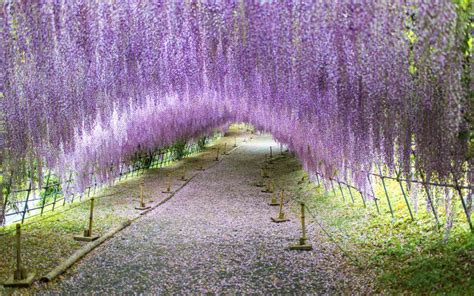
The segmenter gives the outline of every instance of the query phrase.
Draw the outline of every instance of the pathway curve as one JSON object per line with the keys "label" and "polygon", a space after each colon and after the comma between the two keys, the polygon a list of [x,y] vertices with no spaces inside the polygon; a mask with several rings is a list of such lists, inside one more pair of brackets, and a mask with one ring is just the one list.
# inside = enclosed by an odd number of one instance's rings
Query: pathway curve
{"label": "pathway curve", "polygon": [[269,218],[276,215],[277,208],[267,206],[269,196],[253,185],[258,178],[262,161],[270,143],[270,138],[262,136],[240,147],[217,164],[196,176],[166,204],[154,210],[91,253],[54,285],[49,285],[39,294],[186,294],[209,293],[308,294],[333,294],[337,292],[347,293],[351,287],[347,279],[336,270],[325,268],[332,256],[319,249],[318,242],[312,239],[315,250],[308,252],[290,251],[286,249],[289,244],[296,241],[300,231],[297,219],[293,215],[291,223],[273,224]]}

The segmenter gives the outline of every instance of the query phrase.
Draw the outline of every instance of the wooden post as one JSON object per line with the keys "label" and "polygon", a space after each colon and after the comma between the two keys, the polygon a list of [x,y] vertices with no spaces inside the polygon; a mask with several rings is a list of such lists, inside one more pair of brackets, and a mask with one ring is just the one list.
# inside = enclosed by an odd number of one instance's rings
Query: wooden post
{"label": "wooden post", "polygon": [[352,202],[353,204],[354,202],[354,198],[352,194],[351,187],[348,183],[346,179],[346,185],[348,189]]}
{"label": "wooden post", "polygon": [[378,200],[378,199],[375,194],[372,183],[370,177],[369,173],[367,173],[368,182],[373,196],[376,207],[377,213],[380,214],[380,212],[377,200]]}
{"label": "wooden post", "polygon": [[143,192],[143,183],[141,183],[140,186],[140,206],[143,207],[145,206]]}
{"label": "wooden post", "polygon": [[187,181],[186,174],[186,169],[184,166],[182,169],[182,174],[180,180],[183,181]]}
{"label": "wooden post", "polygon": [[342,188],[339,181],[337,180],[336,180],[338,184],[342,197],[343,197],[343,201],[345,202],[346,201],[345,198],[344,194],[342,190]]}
{"label": "wooden post", "polygon": [[83,235],[74,236],[74,240],[81,241],[86,241],[88,242],[93,241],[99,238],[99,235],[92,235],[93,219],[94,203],[95,199],[93,198],[90,199],[91,202],[90,207],[89,222],[88,229],[84,230],[84,231]]}
{"label": "wooden post", "polygon": [[219,146],[216,151],[216,156],[215,161],[219,161],[219,148],[220,150]]}
{"label": "wooden post", "polygon": [[[32,181],[30,179],[29,189],[28,187],[27,196],[25,201],[25,205],[24,210],[22,214],[22,218],[21,222],[23,225],[26,215],[26,214],[29,208],[28,205],[31,189],[32,185]],[[41,208],[44,208],[44,203],[43,201],[43,207]]]}
{"label": "wooden post", "polygon": [[262,169],[263,172],[262,177],[265,178],[269,178],[269,176],[266,169]]}
{"label": "wooden post", "polygon": [[302,250],[307,251],[312,250],[312,246],[311,244],[307,244],[307,240],[305,224],[305,215],[304,211],[305,205],[304,203],[301,203],[301,217],[302,235],[300,239],[299,238],[299,243],[295,245],[290,246],[290,250]]}
{"label": "wooden post", "polygon": [[140,210],[146,210],[152,207],[148,206],[148,208],[145,204],[144,200],[144,196],[143,192],[144,188],[144,182],[141,182],[140,185],[140,206],[135,208],[135,209]]}
{"label": "wooden post", "polygon": [[284,191],[280,192],[280,202],[279,213],[279,217],[282,218],[284,217],[283,207],[284,203],[284,197],[283,192]]}
{"label": "wooden post", "polygon": [[[358,190],[356,189],[359,193],[361,196],[361,200],[362,198],[364,208],[366,208],[366,203],[365,199],[361,190]],[[349,188],[350,190],[350,187]]]}
{"label": "wooden post", "polygon": [[[281,204],[279,203],[278,203],[275,192],[272,192],[272,196],[271,200],[269,204],[271,206],[278,206]],[[282,192],[284,191],[282,190],[281,190]]]}
{"label": "wooden post", "polygon": [[[42,217],[44,209],[46,201],[48,189],[49,188],[49,184],[51,172],[49,170],[47,178],[46,185],[44,188],[44,195],[43,197],[41,210],[40,214]],[[40,189],[40,195],[41,193],[41,187]]]}
{"label": "wooden post", "polygon": [[280,201],[279,214],[277,218],[273,218],[272,216],[271,220],[276,223],[280,223],[285,222],[290,220],[286,218],[285,217],[283,210],[284,200],[284,196],[283,189],[280,193]]}
{"label": "wooden post", "polygon": [[167,175],[167,186],[165,190],[161,192],[164,193],[171,193],[171,189],[172,181],[171,175],[169,172]]}
{"label": "wooden post", "polygon": [[394,214],[391,203],[389,197],[386,187],[385,181],[384,178],[385,178],[382,174],[382,172],[380,166],[378,166],[380,178],[381,178],[382,183],[384,190],[384,191],[387,201],[392,218],[395,219]]}
{"label": "wooden post", "polygon": [[460,198],[462,206],[463,206],[464,212],[472,234],[473,232],[474,234],[474,229],[472,224],[470,214],[467,208],[466,203],[464,200],[463,196],[459,183],[458,179],[453,176],[455,181],[455,188]]}
{"label": "wooden post", "polygon": [[263,182],[264,171],[265,170],[261,169],[261,179],[257,182],[256,186],[259,187],[263,187],[265,186]]}
{"label": "wooden post", "polygon": [[91,236],[92,234],[93,217],[94,203],[95,199],[93,197],[91,200],[90,212],[89,219],[89,226],[87,236]]}
{"label": "wooden post", "polygon": [[234,145],[233,146],[234,148],[237,147],[237,137],[234,137]]}
{"label": "wooden post", "polygon": [[265,160],[263,168],[263,169],[267,170],[265,169],[269,169],[268,163],[267,160]]}
{"label": "wooden post", "polygon": [[227,143],[224,143],[224,151],[223,155],[227,155],[228,154],[227,151]]}
{"label": "wooden post", "polygon": [[333,183],[333,179],[331,178],[330,177],[330,181],[334,196],[336,196],[336,191],[335,191]]}
{"label": "wooden post", "polygon": [[16,226],[16,269],[13,274],[4,284],[5,287],[28,287],[32,284],[35,274],[33,273],[27,273],[25,269],[22,267],[21,256],[21,225],[19,222]]}
{"label": "wooden post", "polygon": [[270,152],[269,156],[270,160],[271,160],[273,156],[272,147],[271,145],[270,147]]}
{"label": "wooden post", "polygon": [[272,180],[268,180],[267,183],[266,187],[263,191],[262,189],[262,192],[269,193],[273,193],[274,185]]}
{"label": "wooden post", "polygon": [[301,203],[301,218],[302,232],[302,236],[300,240],[301,243],[299,244],[303,244],[305,243],[307,239],[306,234],[305,222],[304,205],[305,207],[304,203]]}
{"label": "wooden post", "polygon": [[411,208],[409,204],[408,199],[406,195],[405,191],[401,182],[399,178],[399,174],[397,172],[397,181],[399,185],[401,191],[403,195],[405,203],[409,212],[410,216],[412,221],[414,221],[414,218],[412,213]]}
{"label": "wooden post", "polygon": [[315,173],[317,174],[315,174],[318,186],[319,188],[321,185],[321,183],[319,179],[318,172]]}

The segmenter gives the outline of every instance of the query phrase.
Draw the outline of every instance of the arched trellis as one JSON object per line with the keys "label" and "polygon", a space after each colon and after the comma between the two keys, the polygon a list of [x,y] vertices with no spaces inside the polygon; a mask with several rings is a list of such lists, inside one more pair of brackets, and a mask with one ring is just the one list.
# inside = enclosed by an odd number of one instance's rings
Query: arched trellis
{"label": "arched trellis", "polygon": [[[470,149],[472,105],[469,99],[469,35],[465,15],[468,8],[455,1],[413,1],[410,6],[403,1],[329,1],[299,2],[232,1],[217,3],[213,1],[113,3],[98,1],[61,3],[52,1],[32,2],[4,1],[1,11],[1,93],[4,110],[6,156],[2,166],[18,182],[27,177],[26,171],[35,168],[41,176],[42,166],[55,167],[64,174],[71,169],[83,177],[92,166],[104,172],[140,147],[152,148],[203,132],[207,127],[234,120],[252,122],[289,145],[299,156],[307,169],[330,178],[349,174],[348,166],[359,171],[371,171],[374,165],[398,170],[399,175],[409,179],[413,165],[427,180],[452,181],[469,184],[472,180]],[[362,189],[368,186],[364,174],[352,174],[351,179]],[[77,185],[83,188],[85,183],[79,177]],[[416,162],[412,158],[413,146],[417,153]]]}

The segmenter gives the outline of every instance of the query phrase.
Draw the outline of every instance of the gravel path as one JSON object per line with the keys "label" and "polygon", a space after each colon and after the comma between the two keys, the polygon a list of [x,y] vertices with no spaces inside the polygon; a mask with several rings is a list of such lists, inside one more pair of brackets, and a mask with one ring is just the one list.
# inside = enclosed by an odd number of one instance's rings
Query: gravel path
{"label": "gravel path", "polygon": [[[296,241],[300,233],[297,217],[290,215],[291,221],[287,223],[275,224],[269,218],[276,215],[279,208],[267,206],[269,195],[261,192],[261,188],[254,186],[259,177],[261,166],[269,145],[273,143],[275,151],[277,146],[269,137],[262,136],[241,146],[212,167],[198,174],[168,202],[149,213],[90,254],[56,283],[41,290],[39,294],[169,294],[234,293],[281,294],[320,294],[351,293],[353,280],[331,263],[335,257],[327,249],[318,245],[315,236],[310,235],[314,250],[310,252],[287,251],[288,245]],[[162,195],[161,188],[157,188],[156,195]]]}

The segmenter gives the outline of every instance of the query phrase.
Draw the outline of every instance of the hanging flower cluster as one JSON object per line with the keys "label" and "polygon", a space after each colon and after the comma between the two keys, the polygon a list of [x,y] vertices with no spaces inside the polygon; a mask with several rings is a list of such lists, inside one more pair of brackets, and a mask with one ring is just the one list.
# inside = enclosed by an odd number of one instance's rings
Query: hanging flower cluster
{"label": "hanging flower cluster", "polygon": [[[177,140],[196,136],[231,121],[246,121],[270,132],[297,153],[308,170],[321,172],[326,177],[365,170],[370,171],[374,164],[400,168],[405,175],[412,173],[413,151],[416,150],[416,168],[423,171],[428,178],[460,178],[468,165],[469,116],[472,106],[468,99],[469,84],[463,81],[470,66],[465,47],[465,31],[456,11],[459,7],[450,0],[338,1],[112,1],[8,1],[3,1],[0,13],[0,56],[1,72],[0,83],[5,129],[6,169],[22,175],[20,168],[48,166],[63,172],[70,169],[80,176],[86,176],[93,170],[106,180],[112,167],[139,150],[150,150]],[[353,173],[352,179],[362,187],[366,177]]]}

